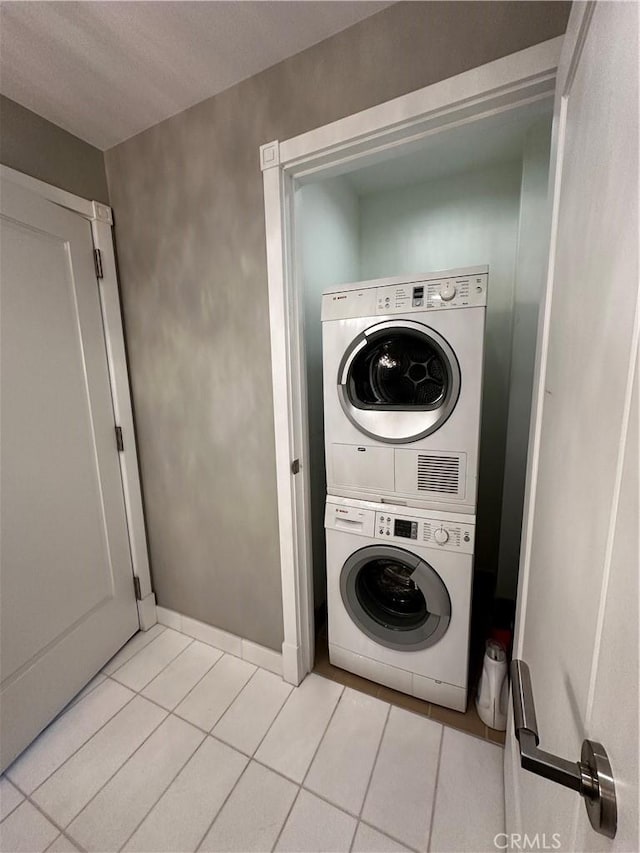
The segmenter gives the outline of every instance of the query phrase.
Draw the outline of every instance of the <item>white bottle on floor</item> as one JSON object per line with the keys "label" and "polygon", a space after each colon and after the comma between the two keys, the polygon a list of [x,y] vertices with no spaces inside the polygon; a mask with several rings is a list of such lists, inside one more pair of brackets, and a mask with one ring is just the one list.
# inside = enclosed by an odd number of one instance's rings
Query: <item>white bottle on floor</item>
{"label": "white bottle on floor", "polygon": [[493,640],[488,640],[483,663],[483,669],[476,699],[477,712],[482,721],[491,728],[502,731],[506,730],[508,694],[507,663],[506,653],[502,645]]}

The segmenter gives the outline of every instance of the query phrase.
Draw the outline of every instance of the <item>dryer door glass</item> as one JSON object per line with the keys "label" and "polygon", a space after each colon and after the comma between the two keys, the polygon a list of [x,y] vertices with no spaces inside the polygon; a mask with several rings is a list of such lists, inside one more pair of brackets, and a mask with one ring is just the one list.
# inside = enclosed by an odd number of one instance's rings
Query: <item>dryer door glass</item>
{"label": "dryer door glass", "polygon": [[404,650],[424,649],[438,642],[447,630],[451,613],[450,601],[445,585],[433,567],[413,554],[397,547],[382,545],[367,547],[353,554],[344,565],[340,580],[342,599],[351,618],[364,633],[385,647]]}
{"label": "dryer door glass", "polygon": [[390,409],[395,407],[433,409],[441,405],[447,395],[450,383],[450,370],[442,350],[427,337],[412,330],[391,329],[371,337],[366,345],[356,356],[351,367],[348,386],[348,394],[353,405],[362,408]]}
{"label": "dryer door glass", "polygon": [[385,441],[401,443],[416,440],[437,430],[449,417],[457,402],[460,390],[460,370],[455,354],[445,339],[434,330],[420,323],[406,320],[380,323],[364,332],[353,341],[343,358],[338,377],[339,394],[343,410],[355,426],[366,434]]}
{"label": "dryer door glass", "polygon": [[361,569],[356,577],[355,588],[358,600],[363,609],[373,620],[387,628],[399,631],[413,630],[424,624],[429,614],[424,596],[412,577],[413,569],[397,559],[380,558],[370,560]]}

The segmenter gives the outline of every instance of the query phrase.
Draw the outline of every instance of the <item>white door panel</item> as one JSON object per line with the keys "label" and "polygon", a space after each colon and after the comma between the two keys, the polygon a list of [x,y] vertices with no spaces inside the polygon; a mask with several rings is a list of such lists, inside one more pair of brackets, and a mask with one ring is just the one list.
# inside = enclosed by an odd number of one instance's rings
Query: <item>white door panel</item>
{"label": "white door panel", "polygon": [[85,219],[11,183],[2,182],[1,330],[2,434],[1,465],[2,511],[1,524],[2,766],[14,757],[138,627],[121,478],[116,445],[105,343],[89,223]]}
{"label": "white door panel", "polygon": [[[615,845],[592,830],[579,796],[525,771],[515,771],[516,796],[508,808],[508,830],[558,836],[563,850],[638,849],[637,761],[614,762],[619,731],[637,731],[637,704],[622,698],[630,693],[638,697],[638,670],[623,666],[599,670],[599,662],[618,647],[621,630],[637,657],[637,552],[633,573],[611,561],[612,532],[615,526],[630,399],[630,370],[637,348],[638,236],[638,6],[634,3],[605,3],[573,9],[559,74],[559,92],[556,103],[557,156],[551,268],[546,308],[546,342],[537,405],[541,418],[529,489],[532,509],[523,549],[516,654],[530,666],[542,749],[577,762],[584,737],[602,742],[610,754],[619,790],[635,790],[634,798],[627,797]],[[638,488],[637,460],[628,454],[624,469],[630,493]]]}
{"label": "white door panel", "polygon": [[[592,830],[584,805],[575,793],[509,764],[518,749],[511,731],[506,757],[507,785],[513,777],[515,797],[507,797],[507,830],[557,840],[563,850],[638,850],[638,764],[637,760],[638,680],[637,449],[624,451],[637,426],[628,434],[631,370],[637,351],[638,262],[638,7],[634,2],[574,6],[559,70],[556,121],[557,153],[552,251],[537,407],[539,431],[534,437],[529,489],[530,511],[524,540],[515,655],[530,665],[542,749],[578,762],[583,738],[600,741],[610,753],[622,812],[614,842]],[[619,544],[612,561],[613,532],[632,537],[634,526],[636,546]],[[626,653],[629,660],[617,665],[616,656]],[[624,471],[622,501],[617,502]]]}
{"label": "white door panel", "polygon": [[595,734],[606,732],[606,747],[616,778],[618,805],[618,832],[612,843],[590,831],[583,821],[578,820],[576,849],[587,852],[603,850],[636,852],[638,848],[639,703],[638,684],[639,658],[638,635],[638,578],[640,495],[638,484],[640,434],[639,429],[640,394],[639,389],[640,371],[636,362],[632,390],[629,425],[621,461],[622,468],[619,496],[615,510],[615,524],[609,541],[610,561],[605,578],[606,592],[597,647],[598,651],[590,687],[589,706],[589,731]]}

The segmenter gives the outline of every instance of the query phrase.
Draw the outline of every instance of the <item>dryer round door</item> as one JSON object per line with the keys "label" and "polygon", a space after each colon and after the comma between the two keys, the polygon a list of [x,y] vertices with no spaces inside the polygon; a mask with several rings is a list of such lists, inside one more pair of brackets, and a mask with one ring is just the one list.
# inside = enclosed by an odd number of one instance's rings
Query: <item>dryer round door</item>
{"label": "dryer round door", "polygon": [[383,321],[364,331],[350,344],[341,362],[338,374],[338,394],[345,414],[358,430],[366,435],[388,443],[406,443],[415,441],[434,432],[442,426],[452,413],[458,400],[461,383],[460,368],[454,351],[445,339],[432,328],[411,320]]}
{"label": "dryer round door", "polygon": [[340,590],[343,603],[352,621],[370,638],[388,648],[404,651],[414,651],[427,648],[437,643],[447,631],[451,616],[451,601],[445,585],[439,575],[428,563],[409,551],[389,545],[372,545],[353,553],[344,564],[340,577]]}

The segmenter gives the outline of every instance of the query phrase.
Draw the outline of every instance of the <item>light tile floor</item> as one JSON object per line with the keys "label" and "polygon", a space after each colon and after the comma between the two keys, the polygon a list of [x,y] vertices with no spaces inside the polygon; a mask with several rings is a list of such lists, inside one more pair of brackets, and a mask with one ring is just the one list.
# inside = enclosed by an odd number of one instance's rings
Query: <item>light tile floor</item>
{"label": "light tile floor", "polygon": [[312,673],[295,689],[271,673],[159,624],[148,632],[137,634],[0,778],[0,850],[6,853],[49,851],[262,851],[494,851],[493,836],[504,830],[503,750],[495,745]]}

